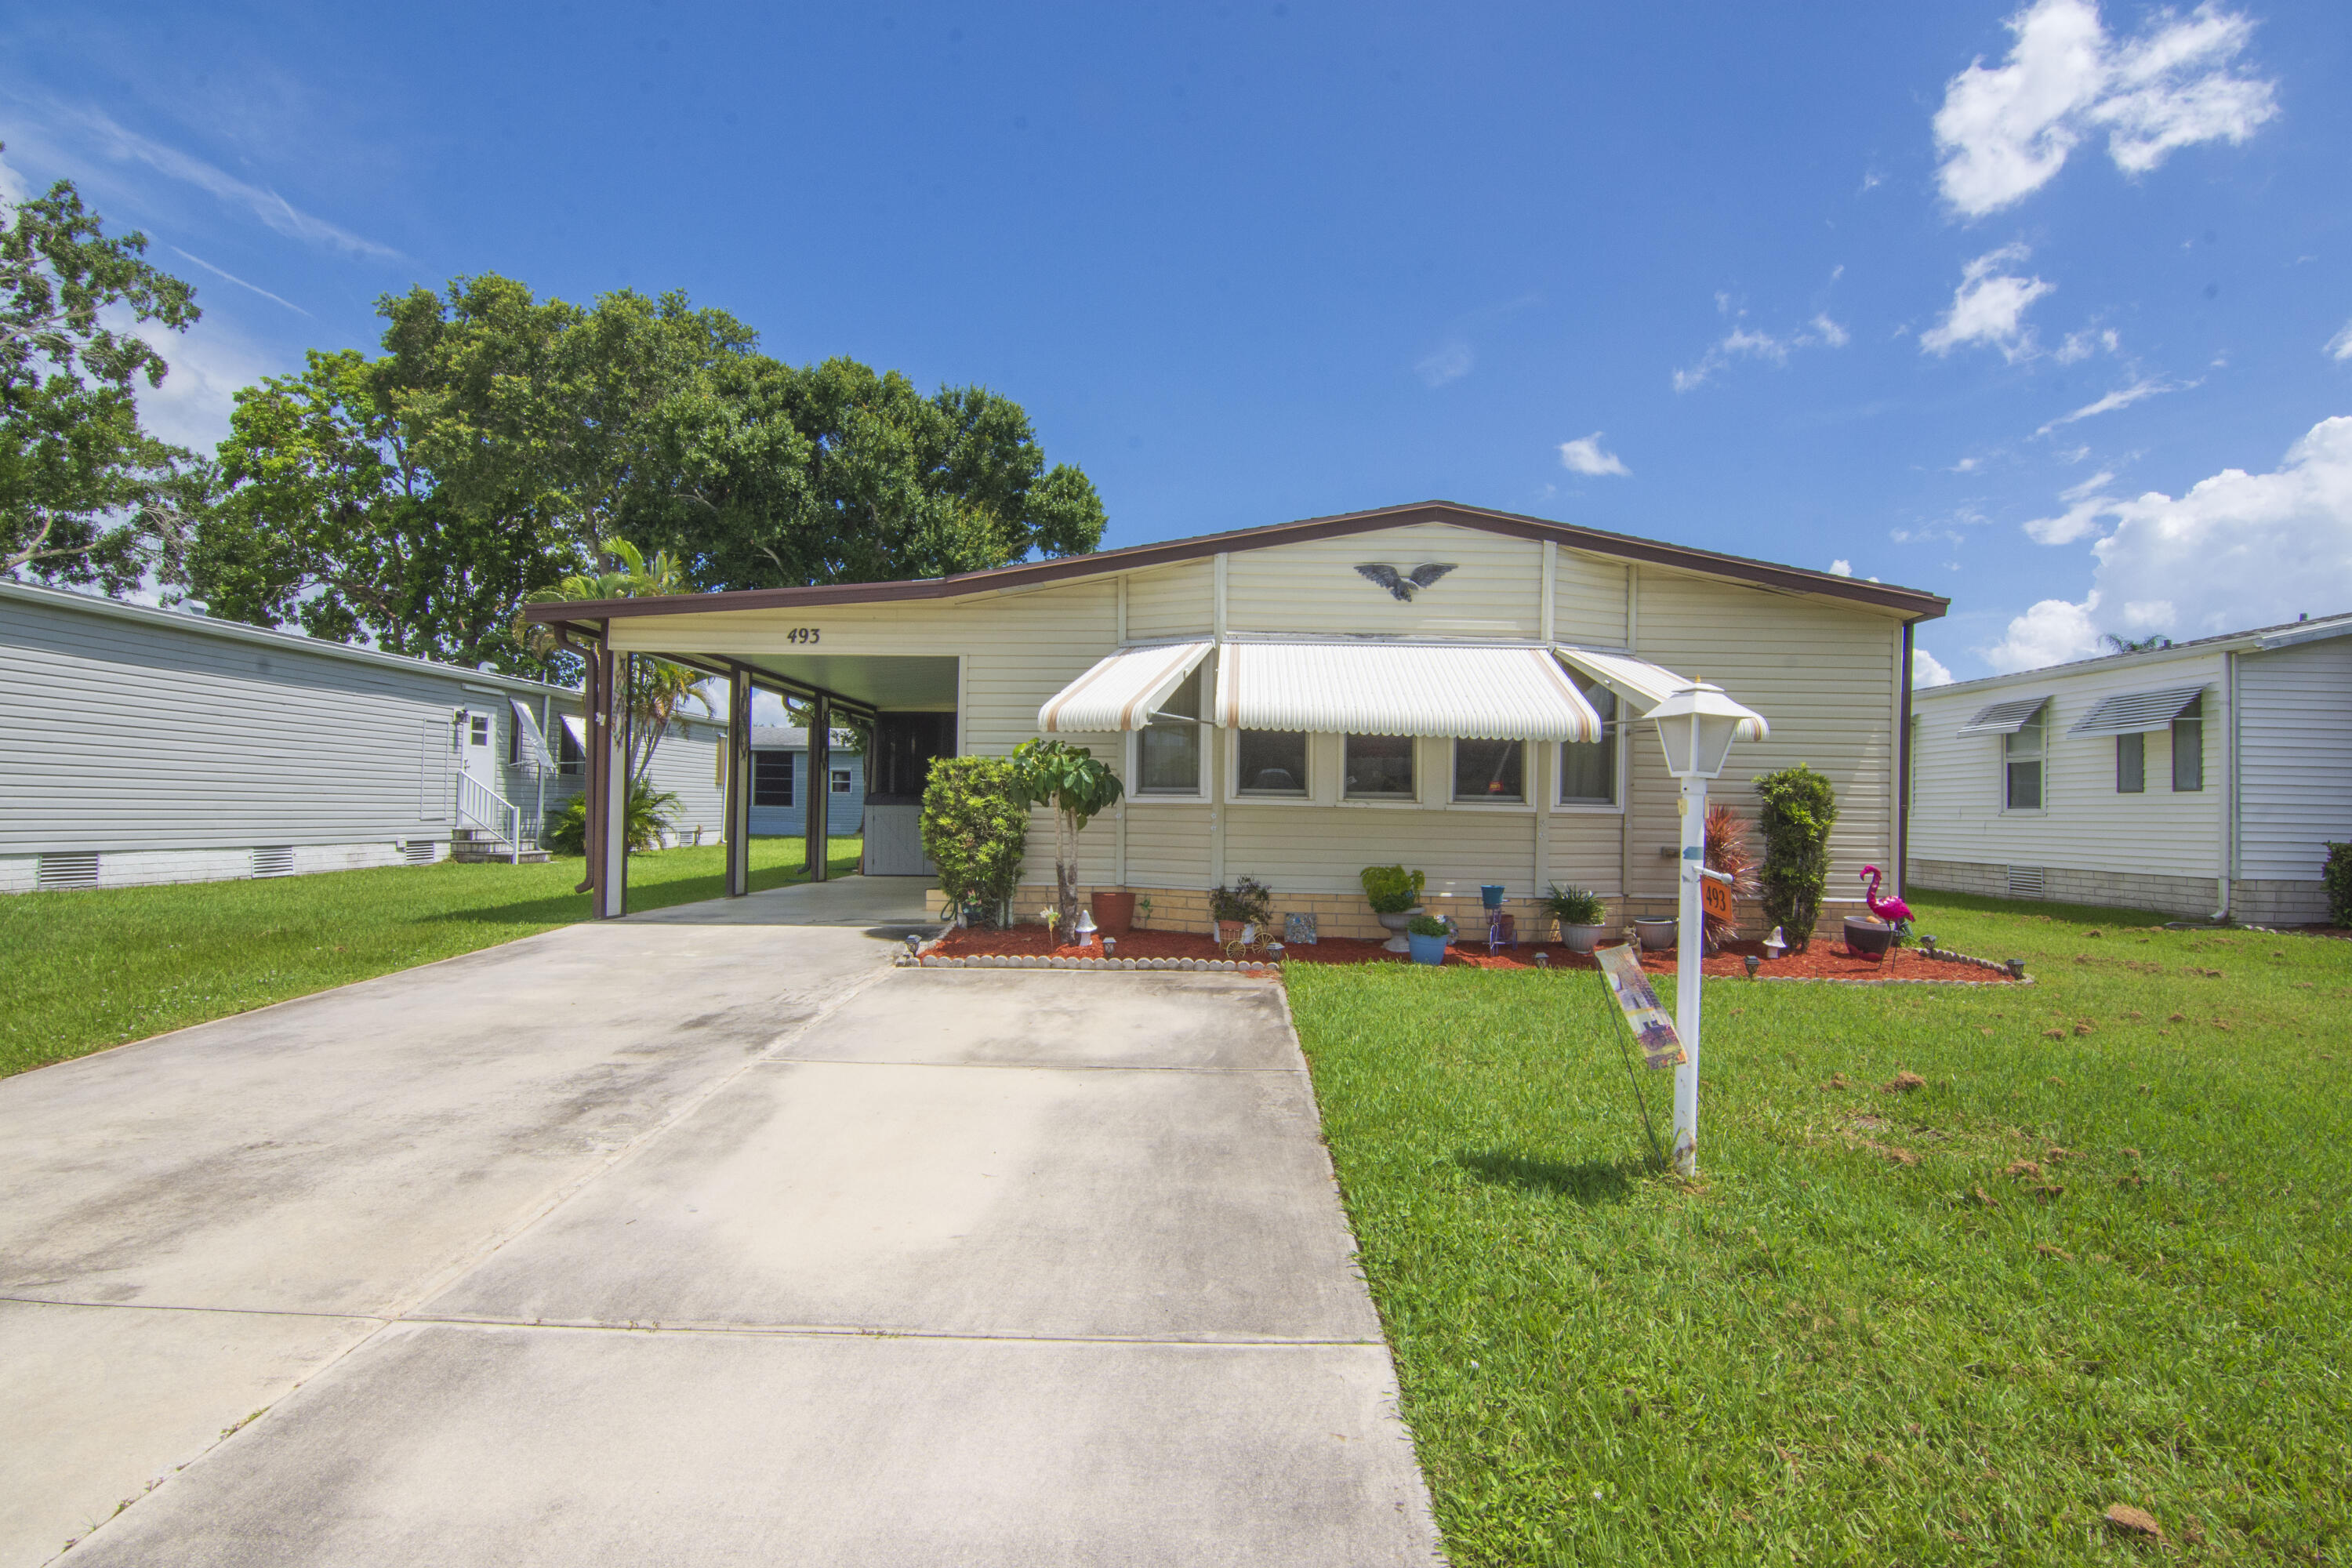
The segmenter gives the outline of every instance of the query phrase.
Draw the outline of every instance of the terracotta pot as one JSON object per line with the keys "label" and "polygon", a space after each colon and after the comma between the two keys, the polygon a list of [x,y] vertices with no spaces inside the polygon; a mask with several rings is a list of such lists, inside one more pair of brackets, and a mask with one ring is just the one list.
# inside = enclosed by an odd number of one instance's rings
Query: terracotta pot
{"label": "terracotta pot", "polygon": [[1091,899],[1091,909],[1097,929],[1110,937],[1124,937],[1131,931],[1138,896],[1131,891],[1097,891]]}

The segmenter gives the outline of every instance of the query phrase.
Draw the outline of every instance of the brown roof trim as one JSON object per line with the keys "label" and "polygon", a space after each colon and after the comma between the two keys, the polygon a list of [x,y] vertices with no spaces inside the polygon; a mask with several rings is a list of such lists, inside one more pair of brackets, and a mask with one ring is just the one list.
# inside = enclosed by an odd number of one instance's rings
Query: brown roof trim
{"label": "brown roof trim", "polygon": [[793,587],[526,605],[523,618],[530,622],[947,599],[1207,558],[1222,552],[1262,549],[1419,522],[1438,522],[1561,545],[1586,552],[1723,577],[1795,593],[1816,594],[1895,610],[1914,620],[1939,618],[1949,599],[1926,592],[1676,545],[1541,519],[1440,501],[1428,501],[983,570],[939,578]]}

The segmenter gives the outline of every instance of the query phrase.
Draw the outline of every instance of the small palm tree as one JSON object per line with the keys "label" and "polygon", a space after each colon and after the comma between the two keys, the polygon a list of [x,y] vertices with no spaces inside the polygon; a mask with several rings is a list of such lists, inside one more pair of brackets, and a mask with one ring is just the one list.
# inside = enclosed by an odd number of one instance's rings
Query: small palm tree
{"label": "small palm tree", "polygon": [[[647,787],[655,751],[679,708],[690,698],[708,712],[717,711],[703,689],[706,678],[684,666],[634,653],[626,657],[621,675],[621,707],[630,717],[625,771],[633,789]],[[682,563],[667,552],[657,552],[649,564],[637,546],[615,538],[602,544],[603,571],[569,575],[553,586],[528,595],[526,603],[583,602],[614,598],[677,595],[692,591]],[[553,659],[560,650],[552,629],[537,626],[519,628],[527,645],[543,659]]]}

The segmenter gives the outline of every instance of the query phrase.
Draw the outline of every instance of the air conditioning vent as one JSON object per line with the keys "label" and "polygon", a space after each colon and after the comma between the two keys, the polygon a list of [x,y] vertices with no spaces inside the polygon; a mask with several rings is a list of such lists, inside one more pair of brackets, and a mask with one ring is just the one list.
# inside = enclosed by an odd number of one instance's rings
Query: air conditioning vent
{"label": "air conditioning vent", "polygon": [[2008,898],[2016,899],[2042,899],[2045,897],[2045,868],[2010,866],[2006,868]]}
{"label": "air conditioning vent", "polygon": [[436,859],[438,845],[436,840],[407,840],[402,847],[404,857],[409,864],[431,864]]}
{"label": "air conditioning vent", "polygon": [[44,854],[39,857],[37,871],[37,888],[43,889],[79,888],[92,888],[98,885],[99,858],[98,851]]}
{"label": "air conditioning vent", "polygon": [[291,847],[257,847],[251,850],[251,875],[256,879],[294,875],[293,850]]}

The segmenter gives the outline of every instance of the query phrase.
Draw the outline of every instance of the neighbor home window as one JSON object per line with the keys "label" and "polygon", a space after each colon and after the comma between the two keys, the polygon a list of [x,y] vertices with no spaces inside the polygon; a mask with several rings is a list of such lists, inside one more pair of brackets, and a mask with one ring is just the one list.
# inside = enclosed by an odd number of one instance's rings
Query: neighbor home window
{"label": "neighbor home window", "polygon": [[1522,744],[1519,741],[1458,739],[1454,743],[1454,800],[1517,803],[1524,799],[1522,785]]}
{"label": "neighbor home window", "polygon": [[1243,795],[1303,797],[1307,794],[1307,744],[1306,732],[1244,730],[1235,732],[1237,792]]}
{"label": "neighbor home window", "polygon": [[752,805],[760,806],[790,806],[794,804],[793,784],[794,772],[793,752],[782,751],[757,751],[752,753]]}
{"label": "neighbor home window", "polygon": [[578,774],[584,772],[585,754],[583,747],[574,737],[569,726],[560,722],[552,735],[559,774]]}
{"label": "neighbor home window", "polygon": [[1138,733],[1139,795],[1197,795],[1201,793],[1203,726],[1199,722],[1202,707],[1202,670],[1198,666],[1156,710],[1149,725]]}
{"label": "neighbor home window", "polygon": [[2202,787],[2202,694],[2188,709],[2171,722],[2170,729],[2172,757],[2172,790],[2182,793],[2200,792]]}
{"label": "neighbor home window", "polygon": [[2041,810],[2043,804],[2043,745],[2047,710],[2046,704],[2021,728],[2005,737],[2005,809],[2017,811]]}
{"label": "neighbor home window", "polygon": [[1602,722],[1601,739],[1590,742],[1565,742],[1560,747],[1560,805],[1617,805],[1618,702],[1615,694],[1603,686],[1572,676]]}
{"label": "neighbor home window", "polygon": [[2145,733],[2132,732],[2116,736],[2116,788],[2118,793],[2138,794],[2145,792]]}
{"label": "neighbor home window", "polygon": [[830,774],[832,794],[847,795],[851,790],[851,773],[849,770],[832,770]]}
{"label": "neighbor home window", "polygon": [[1344,796],[1352,799],[1412,801],[1416,798],[1413,763],[1414,740],[1409,736],[1374,736],[1350,735],[1344,739]]}
{"label": "neighbor home window", "polygon": [[470,744],[487,747],[491,742],[491,720],[488,715],[473,714],[469,716],[470,734]]}

